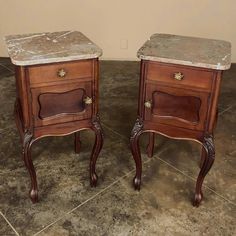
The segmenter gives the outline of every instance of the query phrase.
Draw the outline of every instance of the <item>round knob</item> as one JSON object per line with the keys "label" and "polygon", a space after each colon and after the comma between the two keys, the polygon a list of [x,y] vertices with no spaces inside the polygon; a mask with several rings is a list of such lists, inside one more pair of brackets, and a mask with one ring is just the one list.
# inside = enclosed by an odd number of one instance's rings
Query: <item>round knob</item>
{"label": "round knob", "polygon": [[87,96],[87,97],[84,98],[84,102],[87,106],[88,105],[92,104],[92,98]]}
{"label": "round knob", "polygon": [[144,105],[145,107],[150,109],[152,105],[152,102],[150,101],[145,101]]}
{"label": "round knob", "polygon": [[63,69],[59,69],[57,73],[58,77],[62,78],[66,76],[67,72]]}
{"label": "round knob", "polygon": [[181,81],[184,77],[184,76],[181,72],[177,72],[175,73],[174,74],[174,79]]}

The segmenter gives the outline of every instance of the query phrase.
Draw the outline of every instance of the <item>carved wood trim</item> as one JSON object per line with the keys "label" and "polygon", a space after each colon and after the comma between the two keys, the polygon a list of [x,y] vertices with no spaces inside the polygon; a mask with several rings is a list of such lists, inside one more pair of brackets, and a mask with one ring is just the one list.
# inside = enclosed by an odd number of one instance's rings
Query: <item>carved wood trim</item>
{"label": "carved wood trim", "polygon": [[138,117],[135,122],[134,126],[131,132],[130,140],[133,140],[138,133],[142,130],[144,125],[143,123],[143,119],[140,117]]}

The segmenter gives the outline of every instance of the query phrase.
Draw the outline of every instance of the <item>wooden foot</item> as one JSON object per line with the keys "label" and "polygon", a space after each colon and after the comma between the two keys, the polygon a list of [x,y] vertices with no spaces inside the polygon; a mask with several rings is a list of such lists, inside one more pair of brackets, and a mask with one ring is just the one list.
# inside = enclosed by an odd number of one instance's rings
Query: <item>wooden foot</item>
{"label": "wooden foot", "polygon": [[37,183],[36,174],[31,157],[31,146],[34,141],[31,134],[29,133],[25,133],[23,143],[23,159],[26,167],[29,173],[31,181],[31,187],[29,192],[29,196],[30,196],[32,202],[34,203],[38,202],[38,190]]}
{"label": "wooden foot", "polygon": [[148,143],[146,151],[149,158],[150,158],[154,155],[153,154],[155,139],[155,133],[151,132],[150,134],[149,132],[149,143]]}
{"label": "wooden foot", "polygon": [[76,132],[75,135],[75,153],[78,153],[76,154],[80,153],[81,145],[80,136],[80,132]]}
{"label": "wooden foot", "polygon": [[90,175],[90,186],[92,187],[96,187],[97,185],[98,177],[96,173],[97,172],[91,172]]}
{"label": "wooden foot", "polygon": [[95,141],[92,152],[90,160],[90,183],[91,187],[96,187],[98,178],[95,170],[96,164],[97,159],[100,152],[102,148],[103,144],[103,131],[100,122],[99,116],[97,116],[93,119],[92,124],[92,129],[95,133]]}
{"label": "wooden foot", "polygon": [[213,136],[208,134],[208,135],[205,136],[202,144],[205,149],[207,153],[207,154],[205,157],[203,164],[202,164],[200,172],[198,176],[196,185],[195,196],[193,204],[194,206],[198,207],[203,198],[202,187],[203,182],[205,177],[211,168],[214,162],[215,158],[215,149],[213,141]]}
{"label": "wooden foot", "polygon": [[141,183],[142,165],[140,150],[139,145],[139,138],[142,133],[143,126],[143,122],[141,118],[137,118],[137,119],[131,133],[130,142],[132,154],[136,165],[136,174],[133,180],[133,183],[135,190],[140,190]]}
{"label": "wooden foot", "polygon": [[133,180],[134,189],[140,191],[141,183],[141,173],[140,176],[136,174],[136,175]]}

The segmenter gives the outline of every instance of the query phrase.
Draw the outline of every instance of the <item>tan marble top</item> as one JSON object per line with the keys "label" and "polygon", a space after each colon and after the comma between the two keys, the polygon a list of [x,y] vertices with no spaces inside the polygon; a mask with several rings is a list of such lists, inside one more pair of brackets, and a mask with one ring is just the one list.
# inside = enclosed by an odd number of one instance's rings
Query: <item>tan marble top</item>
{"label": "tan marble top", "polygon": [[138,51],[137,55],[140,59],[157,61],[162,62],[185,65],[199,67],[221,70],[225,70],[230,68],[231,62],[231,44],[226,41],[217,40],[192,37],[187,37],[175,35],[165,34],[154,34],[144,44]]}
{"label": "tan marble top", "polygon": [[44,64],[48,63],[68,61],[86,59],[96,58],[102,55],[102,50],[85,36],[81,32],[75,31],[62,31],[64,32],[42,33],[30,34],[18,35],[14,35],[6,36],[5,39],[7,46],[8,52],[13,64],[23,66],[27,65]]}

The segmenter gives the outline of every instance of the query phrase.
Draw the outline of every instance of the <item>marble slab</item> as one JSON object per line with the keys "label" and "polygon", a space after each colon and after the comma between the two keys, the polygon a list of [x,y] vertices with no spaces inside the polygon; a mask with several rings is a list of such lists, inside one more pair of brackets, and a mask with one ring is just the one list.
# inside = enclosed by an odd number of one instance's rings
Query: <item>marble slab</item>
{"label": "marble slab", "polygon": [[231,45],[229,42],[220,40],[210,39],[191,37],[182,36],[167,34],[153,34],[148,41],[146,41],[142,47],[138,51],[137,56],[141,59],[169,63],[192,66],[213,69],[222,70],[226,70],[230,68],[231,62]]}
{"label": "marble slab", "polygon": [[76,31],[61,31],[63,32],[43,33],[39,33],[18,35],[14,35],[6,36],[5,39],[9,55],[13,64],[21,66],[50,63],[68,61],[86,59],[96,58],[102,55],[102,49],[101,49],[84,35],[80,32]]}

